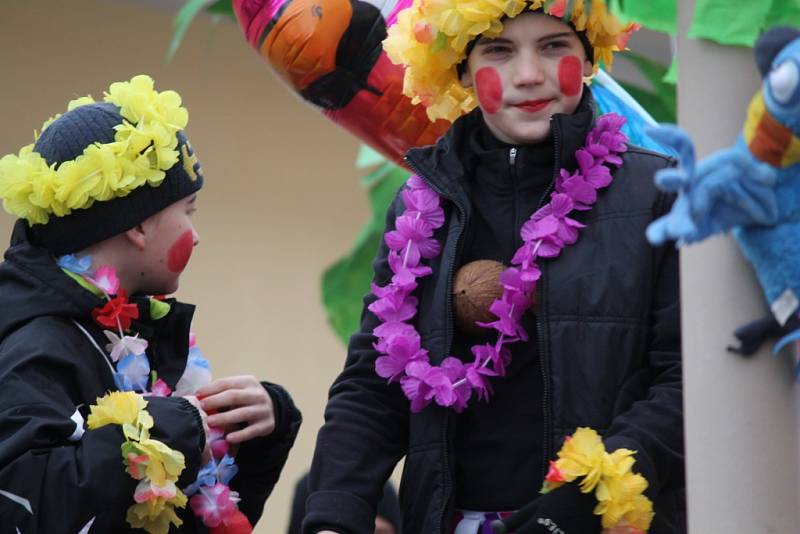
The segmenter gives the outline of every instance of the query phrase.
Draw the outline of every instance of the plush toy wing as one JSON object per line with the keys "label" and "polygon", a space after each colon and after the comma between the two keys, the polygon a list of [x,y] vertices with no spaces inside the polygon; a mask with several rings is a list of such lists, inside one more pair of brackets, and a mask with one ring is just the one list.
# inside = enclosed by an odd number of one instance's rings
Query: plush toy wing
{"label": "plush toy wing", "polygon": [[664,191],[677,193],[678,197],[670,213],[652,223],[647,229],[647,237],[652,244],[660,244],[669,240],[677,240],[679,244],[692,243],[739,226],[776,224],[778,215],[777,201],[774,189],[776,177],[776,168],[754,159],[741,140],[734,146],[718,151],[696,165],[694,145],[688,135],[681,129],[667,125],[649,130],[650,136],[679,153],[680,164],[678,168],[663,169],[657,173],[655,178],[657,186]]}

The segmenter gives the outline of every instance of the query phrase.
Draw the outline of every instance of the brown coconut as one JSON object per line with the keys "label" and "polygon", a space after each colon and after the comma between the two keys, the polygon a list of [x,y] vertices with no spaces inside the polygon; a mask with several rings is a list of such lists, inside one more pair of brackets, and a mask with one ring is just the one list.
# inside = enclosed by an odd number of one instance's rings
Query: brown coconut
{"label": "brown coconut", "polygon": [[500,275],[506,268],[503,264],[492,260],[476,260],[461,267],[456,273],[453,284],[453,297],[455,318],[457,327],[464,333],[474,336],[484,336],[488,331],[485,327],[477,326],[476,321],[491,322],[497,319],[490,311],[491,303],[502,296],[503,288],[499,280]]}

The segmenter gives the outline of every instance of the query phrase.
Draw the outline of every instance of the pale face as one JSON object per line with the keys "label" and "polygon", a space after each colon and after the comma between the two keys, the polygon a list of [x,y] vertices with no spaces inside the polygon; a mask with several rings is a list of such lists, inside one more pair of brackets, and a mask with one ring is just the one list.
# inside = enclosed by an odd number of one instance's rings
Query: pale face
{"label": "pale face", "polygon": [[503,33],[496,39],[480,38],[468,57],[467,66],[461,78],[462,86],[474,88],[487,126],[499,140],[513,144],[527,144],[543,141],[551,135],[550,118],[557,113],[572,114],[581,100],[583,88],[583,77],[592,75],[592,64],[586,57],[581,41],[570,27],[557,19],[541,13],[528,12],[503,22]]}
{"label": "pale face", "polygon": [[139,292],[151,294],[168,294],[177,291],[180,276],[189,262],[193,249],[199,242],[199,237],[193,225],[192,216],[196,209],[196,195],[192,195],[174,203],[146,220],[141,224],[145,237],[145,245],[140,253],[139,264],[142,265]]}

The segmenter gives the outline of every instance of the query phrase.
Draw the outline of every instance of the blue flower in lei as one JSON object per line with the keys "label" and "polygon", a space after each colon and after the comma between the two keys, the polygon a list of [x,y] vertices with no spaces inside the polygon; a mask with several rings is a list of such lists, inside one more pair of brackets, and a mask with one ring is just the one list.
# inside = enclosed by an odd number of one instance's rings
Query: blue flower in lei
{"label": "blue flower in lei", "polygon": [[213,486],[218,483],[228,485],[230,481],[238,472],[239,468],[235,463],[234,459],[226,453],[218,462],[212,458],[199,472],[196,481],[190,485],[186,487],[183,491],[188,497],[198,492],[202,486]]}
{"label": "blue flower in lei", "polygon": [[114,375],[115,384],[120,391],[132,391],[147,392],[148,382],[150,375],[150,366],[147,356],[143,354],[129,354],[120,359],[116,366],[117,371]]}
{"label": "blue flower in lei", "polygon": [[58,258],[56,262],[58,266],[75,274],[83,276],[91,273],[92,260],[91,256],[87,255],[79,258],[79,257],[73,254],[68,254]]}

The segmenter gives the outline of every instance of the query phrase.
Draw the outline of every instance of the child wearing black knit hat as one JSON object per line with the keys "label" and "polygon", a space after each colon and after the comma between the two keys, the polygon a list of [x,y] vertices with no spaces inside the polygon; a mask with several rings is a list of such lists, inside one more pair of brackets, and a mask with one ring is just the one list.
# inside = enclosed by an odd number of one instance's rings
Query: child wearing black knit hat
{"label": "child wearing black knit hat", "polygon": [[173,293],[199,239],[192,223],[197,194],[203,184],[202,170],[184,132],[189,115],[175,91],[156,92],[148,76],[136,76],[131,81],[112,84],[101,103],[86,97],[70,102],[67,113],[47,121],[34,143],[0,159],[0,195],[7,210],[18,217],[11,244],[0,267],[0,455],[0,515],[3,524],[20,532],[128,532],[138,528],[150,532],[250,532],[284,465],[300,424],[300,415],[285,389],[247,375],[214,380],[189,328],[195,307],[157,295]]}

